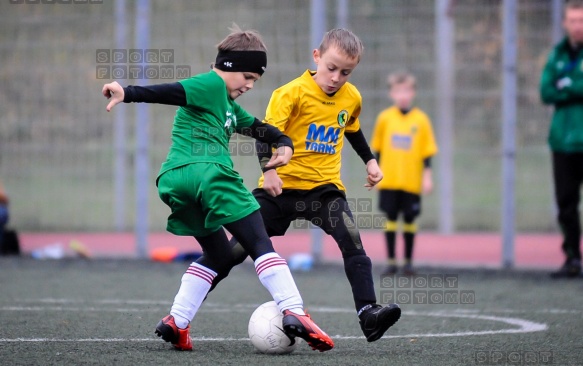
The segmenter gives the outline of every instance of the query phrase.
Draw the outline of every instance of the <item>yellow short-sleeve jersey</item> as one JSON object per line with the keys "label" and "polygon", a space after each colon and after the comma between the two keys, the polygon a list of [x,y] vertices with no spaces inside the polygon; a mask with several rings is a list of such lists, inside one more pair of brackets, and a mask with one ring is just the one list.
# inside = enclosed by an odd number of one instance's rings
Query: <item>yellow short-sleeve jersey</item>
{"label": "yellow short-sleeve jersey", "polygon": [[[345,190],[340,178],[341,164],[341,152],[343,145],[345,132],[357,132],[360,128],[359,115],[361,111],[362,98],[355,86],[347,82],[334,95],[330,96],[323,92],[313,79],[314,72],[308,70],[299,77],[274,91],[272,95],[266,111],[265,122],[275,126],[292,139],[294,147],[294,154],[288,165],[276,169],[283,182],[283,189],[296,189],[309,190],[324,184],[334,183],[340,190]],[[263,175],[259,180],[259,187],[263,186]]]}
{"label": "yellow short-sleeve jersey", "polygon": [[371,142],[371,149],[380,154],[379,166],[383,172],[385,178],[376,186],[380,189],[401,190],[415,194],[421,194],[422,176],[424,167],[423,160],[436,154],[438,150],[435,140],[430,120],[427,115],[418,108],[414,108],[404,115],[398,107],[394,106],[384,110],[378,115]]}

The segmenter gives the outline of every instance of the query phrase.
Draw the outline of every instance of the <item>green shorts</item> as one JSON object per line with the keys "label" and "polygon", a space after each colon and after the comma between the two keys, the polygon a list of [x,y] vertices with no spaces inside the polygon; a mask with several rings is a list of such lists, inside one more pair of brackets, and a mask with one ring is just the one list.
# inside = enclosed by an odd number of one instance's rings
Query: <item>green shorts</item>
{"label": "green shorts", "polygon": [[237,172],[226,166],[214,163],[193,163],[165,171],[158,179],[157,185],[160,198],[170,207],[172,212],[168,218],[167,230],[174,234],[184,236],[206,236],[218,230],[221,226],[238,220],[245,217],[259,209],[259,205],[254,197],[243,184],[243,180]]}

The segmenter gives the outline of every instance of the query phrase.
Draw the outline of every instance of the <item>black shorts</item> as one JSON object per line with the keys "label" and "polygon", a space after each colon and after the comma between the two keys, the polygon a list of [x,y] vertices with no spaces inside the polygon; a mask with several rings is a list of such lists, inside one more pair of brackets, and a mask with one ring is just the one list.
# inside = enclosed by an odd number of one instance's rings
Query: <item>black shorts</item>
{"label": "black shorts", "polygon": [[340,190],[333,184],[327,184],[310,190],[302,190],[284,189],[282,193],[275,197],[270,196],[263,188],[256,188],[252,192],[260,205],[260,209],[267,232],[269,236],[280,236],[285,234],[292,221],[301,218],[309,221],[313,224],[323,229],[327,234],[331,234],[334,228],[322,218],[326,216],[321,213],[322,209],[327,209],[328,205],[338,203],[333,203],[334,199],[341,198],[344,204],[346,200],[345,192]]}
{"label": "black shorts", "polygon": [[398,218],[399,213],[402,213],[405,222],[409,223],[413,222],[416,217],[420,215],[421,211],[421,199],[420,195],[398,190],[380,190],[380,198],[379,207],[382,211],[386,212],[389,220],[396,221]]}

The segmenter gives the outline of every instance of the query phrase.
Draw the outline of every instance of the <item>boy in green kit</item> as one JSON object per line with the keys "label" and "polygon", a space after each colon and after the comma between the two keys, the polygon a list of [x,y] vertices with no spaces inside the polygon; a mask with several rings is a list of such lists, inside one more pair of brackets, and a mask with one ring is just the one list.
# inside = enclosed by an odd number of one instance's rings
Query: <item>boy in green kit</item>
{"label": "boy in green kit", "polygon": [[314,350],[327,351],[334,347],[332,339],[313,322],[303,309],[303,302],[285,260],[275,253],[262,221],[258,203],[244,185],[241,177],[233,168],[228,145],[230,137],[235,131],[270,144],[276,151],[267,166],[275,167],[287,164],[293,153],[293,145],[288,137],[275,128],[256,119],[239,106],[234,100],[252,88],[266,69],[266,48],[258,32],[235,30],[218,45],[218,54],[212,71],[179,82],[142,87],[130,86],[123,88],[116,82],[104,85],[102,94],[110,99],[107,110],[119,103],[146,102],[180,106],[175,116],[172,133],[172,146],[156,180],[161,199],[171,208],[167,229],[174,234],[194,236],[201,246],[207,260],[204,264],[192,263],[182,278],[181,285],[169,314],[156,325],[156,334],[179,350],[193,350],[189,332],[190,324],[207,294],[216,275],[230,267],[232,252],[223,226],[238,240],[254,260],[256,271],[262,284],[268,289],[283,315],[283,329],[291,337],[302,337]]}

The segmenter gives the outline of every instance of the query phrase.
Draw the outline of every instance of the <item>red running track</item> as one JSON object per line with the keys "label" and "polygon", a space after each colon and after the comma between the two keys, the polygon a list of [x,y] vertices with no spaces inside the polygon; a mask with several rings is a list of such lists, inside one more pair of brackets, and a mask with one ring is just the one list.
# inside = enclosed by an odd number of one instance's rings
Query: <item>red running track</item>
{"label": "red running track", "polygon": [[[475,267],[501,267],[502,239],[498,233],[469,233],[450,235],[443,235],[432,233],[420,233],[417,238],[414,255],[415,263],[419,265]],[[20,233],[21,251],[28,255],[34,250],[53,244],[60,244],[66,249],[73,240],[83,244],[95,258],[135,258],[137,252],[134,233]],[[548,234],[518,234],[515,241],[515,264],[517,268],[555,268],[561,265],[564,259],[560,249],[561,238],[559,234]],[[285,259],[295,253],[310,253],[310,231],[293,231],[282,237],[273,238],[275,248]],[[153,249],[164,247],[175,247],[181,252],[199,251],[200,247],[193,238],[175,236],[168,233],[151,233],[148,239],[148,252]],[[361,236],[367,253],[375,264],[384,264],[386,253],[384,234],[380,231],[362,231]],[[331,237],[324,234],[322,257],[323,261],[332,262],[341,260],[340,253]],[[397,247],[397,256],[402,259],[403,245],[399,240]],[[66,255],[76,255],[68,249]]]}

